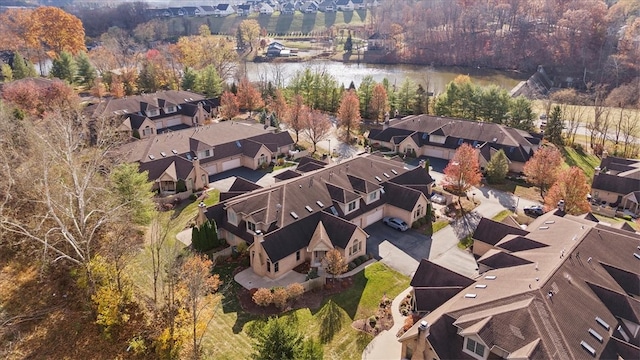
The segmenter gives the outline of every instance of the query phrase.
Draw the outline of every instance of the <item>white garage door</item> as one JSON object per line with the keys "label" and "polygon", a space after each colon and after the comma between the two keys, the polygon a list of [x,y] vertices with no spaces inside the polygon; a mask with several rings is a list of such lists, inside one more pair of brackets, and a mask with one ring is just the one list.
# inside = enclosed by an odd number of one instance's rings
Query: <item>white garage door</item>
{"label": "white garage door", "polygon": [[442,150],[438,149],[425,149],[425,151],[424,155],[430,157],[440,158],[444,158],[444,155]]}
{"label": "white garage door", "polygon": [[379,210],[371,214],[366,217],[366,222],[365,227],[370,225],[382,219],[383,217],[383,213],[382,209]]}
{"label": "white garage door", "polygon": [[177,126],[177,125],[181,125],[182,123],[180,118],[175,118],[177,119],[170,119],[165,121],[166,125],[166,127]]}
{"label": "white garage door", "polygon": [[208,175],[212,175],[217,173],[217,168],[216,164],[211,164],[213,165],[203,166],[205,170],[208,174]]}
{"label": "white garage door", "polygon": [[222,171],[226,171],[232,169],[237,168],[241,166],[241,162],[239,158],[237,159],[232,160],[224,162],[223,161],[222,167]]}

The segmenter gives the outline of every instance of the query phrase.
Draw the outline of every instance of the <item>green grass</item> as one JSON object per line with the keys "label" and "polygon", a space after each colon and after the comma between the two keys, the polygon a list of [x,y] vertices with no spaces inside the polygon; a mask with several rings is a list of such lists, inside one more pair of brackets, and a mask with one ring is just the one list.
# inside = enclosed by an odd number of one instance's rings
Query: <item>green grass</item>
{"label": "green grass", "polygon": [[[379,301],[386,292],[387,298],[393,298],[409,286],[409,278],[394,271],[380,263],[375,263],[355,276],[354,285],[342,292],[327,299],[319,309],[302,309],[291,311],[283,315],[288,323],[296,326],[303,336],[323,340],[325,359],[360,359],[363,350],[371,340],[371,336],[357,331],[350,326],[353,320],[366,318],[375,314]],[[238,309],[231,299],[225,300],[226,305],[222,307],[211,324],[204,345],[215,359],[240,359],[249,358],[252,351],[252,341],[251,336],[267,319],[247,314]]]}
{"label": "green grass", "polygon": [[501,222],[502,221],[509,216],[513,214],[512,213],[510,210],[506,210],[506,209],[501,211],[491,219],[497,222]]}
{"label": "green grass", "polygon": [[348,12],[305,14],[298,12],[292,15],[281,15],[277,12],[272,15],[267,15],[253,14],[247,17],[239,17],[235,15],[231,15],[226,17],[206,17],[178,18],[170,19],[168,26],[172,33],[193,34],[197,33],[199,27],[204,24],[209,25],[212,34],[219,34],[235,36],[237,28],[242,21],[248,19],[255,19],[259,23],[261,28],[264,28],[269,36],[282,35],[290,35],[293,33],[297,35],[326,30],[332,27],[360,26],[366,23],[370,14],[364,10]]}
{"label": "green grass", "polygon": [[431,235],[434,234],[449,225],[449,222],[444,220],[438,220],[432,224],[430,233],[427,233],[427,235]]}
{"label": "green grass", "polygon": [[565,146],[560,149],[564,157],[566,164],[570,166],[576,166],[582,169],[590,183],[593,178],[594,170],[600,163],[600,159],[594,155],[589,154],[576,150],[569,146]]}
{"label": "green grass", "polygon": [[636,230],[640,230],[638,224],[633,221],[631,221],[616,217],[614,218],[609,217],[593,213],[595,217],[602,222],[605,222],[613,225],[621,223],[626,222],[630,225]]}

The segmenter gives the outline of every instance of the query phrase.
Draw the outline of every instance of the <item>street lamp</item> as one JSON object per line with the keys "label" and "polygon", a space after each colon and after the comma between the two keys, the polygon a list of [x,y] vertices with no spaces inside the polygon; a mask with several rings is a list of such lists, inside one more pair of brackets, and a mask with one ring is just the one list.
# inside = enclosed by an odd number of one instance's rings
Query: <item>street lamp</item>
{"label": "street lamp", "polygon": [[475,197],[476,193],[474,191],[472,194],[472,199],[474,206],[475,204]]}

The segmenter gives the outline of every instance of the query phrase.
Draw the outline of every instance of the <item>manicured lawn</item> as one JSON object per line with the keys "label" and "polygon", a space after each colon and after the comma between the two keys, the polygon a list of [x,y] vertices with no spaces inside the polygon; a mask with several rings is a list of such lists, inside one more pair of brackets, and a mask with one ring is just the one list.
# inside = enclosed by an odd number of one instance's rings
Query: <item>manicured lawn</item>
{"label": "manicured lawn", "polygon": [[638,224],[636,222],[625,220],[621,218],[616,217],[612,218],[597,214],[594,214],[599,221],[615,225],[624,222],[626,222],[634,228],[634,229],[639,230]]}
{"label": "manicured lawn", "polygon": [[542,202],[543,201],[539,193],[539,189],[533,186],[526,183],[521,183],[509,180],[505,180],[503,184],[488,184],[487,186],[496,190],[507,192],[511,193],[520,198]]}
{"label": "manicured lawn", "polygon": [[595,167],[599,166],[600,162],[600,159],[594,155],[578,151],[569,146],[565,146],[560,149],[564,157],[566,163],[570,166],[576,166],[582,169],[586,176],[589,182],[591,182],[593,178],[594,172]]}
{"label": "manicured lawn", "polygon": [[502,221],[510,215],[512,215],[512,213],[510,210],[506,210],[506,209],[501,211],[491,219],[497,222],[501,222]]}
{"label": "manicured lawn", "polygon": [[[380,263],[375,263],[355,276],[353,285],[342,293],[332,296],[324,302],[320,309],[302,309],[291,311],[283,315],[292,326],[296,326],[304,336],[323,339],[324,356],[328,359],[360,359],[362,351],[373,338],[350,327],[353,320],[366,318],[375,314],[379,301],[385,293],[391,299],[409,286],[409,278],[394,271]],[[265,322],[264,318],[248,315],[239,310],[233,299],[225,298],[222,305],[211,324],[205,342],[205,348],[210,349],[212,358],[221,359],[240,359],[248,358],[252,351],[251,335]]]}
{"label": "manicured lawn", "polygon": [[432,228],[431,233],[427,235],[435,234],[435,233],[449,225],[449,222],[444,220],[438,220],[432,224]]}

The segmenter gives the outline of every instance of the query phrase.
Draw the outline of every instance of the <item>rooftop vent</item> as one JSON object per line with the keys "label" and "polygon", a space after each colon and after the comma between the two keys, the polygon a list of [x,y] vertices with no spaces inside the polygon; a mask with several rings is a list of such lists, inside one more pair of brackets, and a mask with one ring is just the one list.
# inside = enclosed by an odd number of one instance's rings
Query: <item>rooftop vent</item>
{"label": "rooftop vent", "polygon": [[168,155],[164,152],[162,152],[160,153],[162,157],[166,157]]}
{"label": "rooftop vent", "polygon": [[382,174],[387,178],[390,178],[390,175],[389,174],[385,172],[385,173]]}
{"label": "rooftop vent", "polygon": [[306,205],[308,206],[305,206],[305,208],[309,213],[313,212],[313,210],[310,206]]}
{"label": "rooftop vent", "polygon": [[603,337],[594,330],[595,329],[590,328],[588,331],[591,336],[592,336],[601,343],[603,343]]}
{"label": "rooftop vent", "polygon": [[468,298],[476,298],[477,296],[477,294],[473,293],[468,293],[463,297]]}
{"label": "rooftop vent", "polygon": [[608,330],[610,329],[610,325],[601,318],[600,317],[596,317],[595,319],[598,324],[602,326],[604,329]]}
{"label": "rooftop vent", "polygon": [[595,358],[596,354],[595,349],[585,342],[586,341],[581,341],[580,345]]}
{"label": "rooftop vent", "polygon": [[498,139],[494,137],[492,140],[493,143],[496,143]]}
{"label": "rooftop vent", "polygon": [[485,284],[479,284],[475,285],[475,288],[484,289],[488,288],[487,287],[487,285]]}
{"label": "rooftop vent", "polygon": [[178,154],[177,150],[173,149],[171,150],[173,154]]}
{"label": "rooftop vent", "polygon": [[291,213],[290,211],[290,214],[293,218],[297,220],[299,217],[296,213],[292,211]]}
{"label": "rooftop vent", "polygon": [[556,222],[552,220],[548,220],[548,221],[543,222],[546,224],[553,224]]}
{"label": "rooftop vent", "polygon": [[398,175],[398,172],[394,169],[391,170],[391,171],[394,175]]}
{"label": "rooftop vent", "polygon": [[484,279],[489,280],[494,280],[498,277],[494,275],[488,275],[484,277],[486,278]]}
{"label": "rooftop vent", "polygon": [[149,159],[154,160],[155,158],[155,156],[151,154],[148,155]]}
{"label": "rooftop vent", "polygon": [[316,201],[316,203],[319,207],[324,208],[324,204],[320,201]]}

